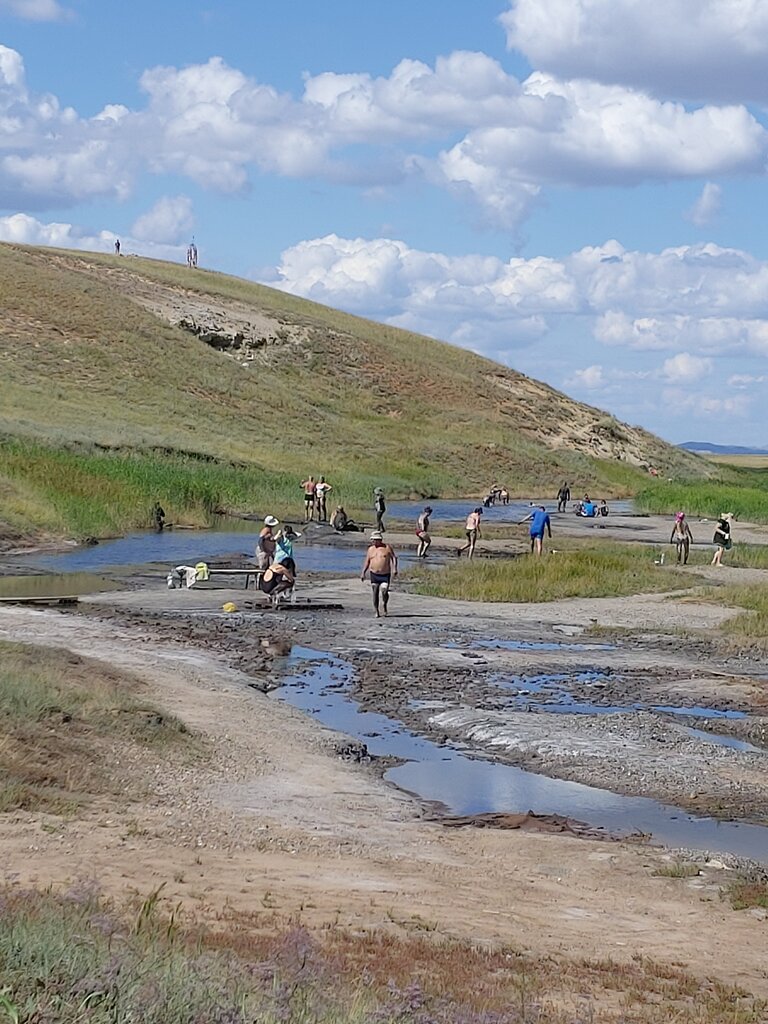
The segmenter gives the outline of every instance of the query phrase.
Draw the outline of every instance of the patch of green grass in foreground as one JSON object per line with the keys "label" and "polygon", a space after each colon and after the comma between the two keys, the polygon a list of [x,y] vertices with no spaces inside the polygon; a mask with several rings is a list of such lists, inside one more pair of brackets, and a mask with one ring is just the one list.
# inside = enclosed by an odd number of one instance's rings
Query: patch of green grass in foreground
{"label": "patch of green grass in foreground", "polygon": [[512,559],[457,561],[439,572],[415,571],[412,575],[417,593],[460,600],[525,603],[550,601],[574,597],[615,597],[650,592],[660,592],[690,588],[702,579],[697,576],[654,564],[652,551],[645,547],[606,543],[601,545],[567,548],[539,557],[528,555]]}
{"label": "patch of green grass in foreground", "polygon": [[246,914],[224,914],[215,932],[182,918],[178,907],[167,914],[161,887],[123,914],[100,896],[94,883],[79,882],[63,895],[7,889],[0,894],[0,1019],[43,1024],[127,1024],[140,1021],[167,1024],[463,1024],[663,1024],[760,1024],[767,1005],[738,987],[698,978],[675,964],[662,964],[637,956],[625,963],[530,955],[505,947],[490,949],[435,937],[397,937],[390,933],[326,929],[316,936],[299,927],[287,929]]}
{"label": "patch of green grass in foreground", "polygon": [[759,584],[729,585],[708,589],[702,594],[703,599],[729,607],[746,609],[744,613],[729,620],[723,628],[728,643],[739,648],[753,647],[759,649],[768,649],[768,585]]}
{"label": "patch of green grass in foreground", "polygon": [[132,743],[161,747],[176,740],[185,730],[181,722],[140,701],[135,692],[141,688],[139,682],[68,652],[0,642],[0,813],[21,808],[68,814],[94,794],[124,790],[125,780],[113,779],[110,768],[115,744]]}

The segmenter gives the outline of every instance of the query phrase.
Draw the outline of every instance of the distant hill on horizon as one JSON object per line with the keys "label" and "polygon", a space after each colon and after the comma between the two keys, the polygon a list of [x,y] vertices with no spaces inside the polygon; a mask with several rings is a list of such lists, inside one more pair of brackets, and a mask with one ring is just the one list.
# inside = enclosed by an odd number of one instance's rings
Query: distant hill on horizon
{"label": "distant hill on horizon", "polygon": [[723,445],[700,441],[688,441],[678,445],[678,447],[684,450],[695,453],[707,453],[725,455],[768,455],[768,448],[732,445]]}

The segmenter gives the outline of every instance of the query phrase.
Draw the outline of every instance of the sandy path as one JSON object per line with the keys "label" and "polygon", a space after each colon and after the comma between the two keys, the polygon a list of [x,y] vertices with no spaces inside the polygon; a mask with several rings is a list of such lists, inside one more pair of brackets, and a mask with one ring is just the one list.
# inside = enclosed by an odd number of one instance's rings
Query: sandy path
{"label": "sandy path", "polygon": [[714,868],[691,880],[662,879],[651,875],[665,855],[646,848],[517,833],[451,832],[421,820],[422,807],[366,771],[340,761],[332,752],[333,735],[279,702],[244,688],[244,678],[207,655],[166,647],[115,623],[37,611],[1,608],[0,637],[64,647],[134,672],[149,686],[152,699],[208,738],[215,751],[214,764],[163,775],[157,779],[157,800],[123,812],[102,805],[82,820],[69,822],[23,814],[0,816],[0,859],[7,873],[27,882],[60,884],[81,874],[97,877],[110,892],[147,891],[165,881],[167,898],[216,914],[226,905],[264,915],[296,916],[312,927],[331,922],[437,932],[539,952],[629,958],[635,953],[688,964],[695,971],[740,983],[752,991],[768,994],[763,952],[755,937],[755,917],[731,911],[717,893],[726,871]]}

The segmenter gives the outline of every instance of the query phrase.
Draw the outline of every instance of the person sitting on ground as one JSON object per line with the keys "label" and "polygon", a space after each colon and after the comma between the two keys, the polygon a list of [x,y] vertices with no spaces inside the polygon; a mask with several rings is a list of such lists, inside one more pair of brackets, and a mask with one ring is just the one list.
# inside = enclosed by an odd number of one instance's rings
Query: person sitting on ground
{"label": "person sitting on ground", "polygon": [[276,541],[273,529],[279,525],[279,520],[271,515],[267,515],[264,520],[264,525],[259,534],[255,555],[256,564],[259,569],[264,570],[273,562],[276,548]]}
{"label": "person sitting on ground", "polygon": [[712,541],[717,545],[711,564],[720,566],[723,553],[726,550],[730,550],[732,546],[731,529],[731,522],[733,519],[733,513],[720,513]]}
{"label": "person sitting on ground", "polygon": [[594,517],[596,509],[594,503],[587,498],[581,503],[581,515],[587,517]]}
{"label": "person sitting on ground", "polygon": [[467,517],[465,528],[466,531],[467,543],[457,550],[457,557],[461,556],[462,552],[466,550],[468,553],[468,558],[473,558],[477,540],[481,535],[480,524],[482,513],[482,507],[476,507]]}
{"label": "person sitting on ground", "polygon": [[331,519],[331,526],[338,532],[362,532],[361,528],[351,519],[350,519],[342,506],[337,506]]}
{"label": "person sitting on ground", "polygon": [[600,500],[600,503],[595,513],[600,516],[609,516],[609,509],[605,498]]}
{"label": "person sitting on ground", "polygon": [[271,598],[273,604],[277,604],[280,595],[292,589],[295,581],[295,565],[291,558],[282,563],[275,562],[266,568],[259,581],[259,589]]}
{"label": "person sitting on ground", "polygon": [[416,533],[419,542],[417,549],[417,557],[426,557],[428,551],[432,541],[429,532],[430,516],[433,511],[431,507],[426,506],[418,519]]}
{"label": "person sitting on ground", "polygon": [[550,517],[544,506],[539,506],[520,522],[520,526],[526,522],[531,524],[529,529],[531,546],[531,554],[535,551],[536,555],[541,556],[542,552],[542,544],[545,530],[547,530],[549,538],[551,539],[551,522]]}
{"label": "person sitting on ground", "polygon": [[675,522],[670,539],[670,543],[675,543],[677,552],[677,563],[687,564],[689,556],[690,544],[693,543],[693,536],[685,517],[685,512],[679,511],[676,515]]}

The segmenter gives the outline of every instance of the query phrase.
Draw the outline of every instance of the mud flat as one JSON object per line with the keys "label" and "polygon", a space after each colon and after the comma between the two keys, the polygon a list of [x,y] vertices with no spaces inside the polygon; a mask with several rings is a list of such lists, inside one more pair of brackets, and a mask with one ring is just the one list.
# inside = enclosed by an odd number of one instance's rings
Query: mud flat
{"label": "mud flat", "polygon": [[[63,885],[79,876],[97,877],[108,893],[146,893],[162,885],[170,909],[178,904],[218,920],[223,907],[314,927],[380,928],[405,934],[416,930],[543,955],[607,956],[629,963],[637,955],[686,964],[699,975],[738,983],[754,993],[768,993],[755,916],[734,912],[721,896],[738,858],[698,854],[691,877],[664,876],[680,857],[644,843],[599,842],[565,835],[448,828],[433,820],[439,807],[408,795],[414,790],[429,800],[427,778],[451,784],[451,765],[461,765],[466,796],[480,807],[510,792],[498,780],[519,773],[525,810],[548,785],[577,786],[442,742],[392,716],[374,710],[394,738],[404,741],[399,763],[366,763],[361,741],[376,755],[377,736],[350,743],[314,717],[326,699],[357,715],[348,686],[389,687],[427,718],[438,713],[436,689],[468,693],[476,685],[478,706],[491,694],[490,668],[525,673],[558,663],[563,676],[586,662],[638,673],[636,680],[615,679],[611,700],[660,661],[675,674],[644,696],[649,703],[666,695],[708,708],[755,714],[761,686],[748,676],[733,679],[723,666],[696,680],[684,656],[614,644],[578,650],[596,607],[593,602],[523,612],[509,607],[468,609],[395,592],[390,621],[371,619],[369,589],[354,581],[335,581],[307,587],[316,599],[342,602],[343,612],[272,612],[256,607],[228,617],[220,611],[223,601],[242,599],[242,591],[165,591],[158,588],[92,595],[69,613],[0,607],[0,638],[69,649],[137,674],[155,704],[180,717],[210,750],[209,760],[174,767],[149,759],[120,766],[132,783],[118,799],[70,821],[23,812],[0,816],[0,858],[18,884]],[[639,600],[631,610],[632,621],[651,631],[675,614],[664,602]],[[307,713],[287,705],[287,690],[325,662],[333,676],[295,689],[306,697]],[[472,647],[492,631],[497,640],[528,643],[510,650]],[[626,625],[630,606],[613,603],[606,624]],[[435,757],[416,759],[411,743],[423,744]]]}

